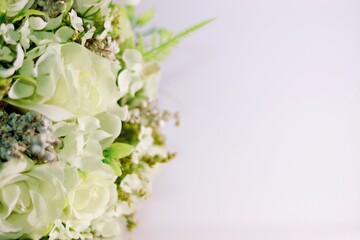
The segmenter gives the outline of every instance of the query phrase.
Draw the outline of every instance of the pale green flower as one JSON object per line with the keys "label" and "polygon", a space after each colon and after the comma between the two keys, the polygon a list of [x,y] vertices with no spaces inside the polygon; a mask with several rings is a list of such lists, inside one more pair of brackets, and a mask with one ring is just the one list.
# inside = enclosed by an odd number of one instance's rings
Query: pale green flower
{"label": "pale green flower", "polygon": [[75,0],[73,6],[76,11],[84,15],[85,11],[87,15],[91,15],[96,13],[98,12],[103,16],[107,15],[109,13],[109,9],[108,6],[110,5],[111,1],[109,0]]}
{"label": "pale green flower", "polygon": [[34,1],[35,0],[5,0],[6,4],[6,15],[10,17],[14,17],[15,16],[22,11],[27,9],[31,7],[33,5]]}
{"label": "pale green flower", "polygon": [[1,166],[0,171],[0,233],[1,239],[16,239],[22,236],[33,239],[38,239],[47,234],[47,230],[53,222],[61,213],[64,205],[65,189],[63,184],[64,178],[63,173],[64,167],[61,163],[37,165],[34,166],[31,160],[24,157],[23,159],[6,162]]}

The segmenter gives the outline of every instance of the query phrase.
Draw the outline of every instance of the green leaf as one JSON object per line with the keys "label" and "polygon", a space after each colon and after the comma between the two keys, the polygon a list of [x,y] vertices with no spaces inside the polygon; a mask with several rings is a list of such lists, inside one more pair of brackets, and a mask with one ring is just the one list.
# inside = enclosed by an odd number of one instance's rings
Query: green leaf
{"label": "green leaf", "polygon": [[107,158],[102,161],[106,164],[107,164],[112,167],[112,168],[114,172],[117,176],[121,176],[122,175],[121,164],[119,160],[117,159],[111,159]]}
{"label": "green leaf", "polygon": [[67,42],[72,36],[74,34],[74,30],[72,28],[65,26],[64,26],[60,28],[56,31],[55,36],[58,40],[58,41],[64,43],[62,42]]}
{"label": "green leaf", "polygon": [[0,23],[3,23],[5,21],[6,15],[7,5],[7,1],[5,0],[0,0]]}
{"label": "green leaf", "polygon": [[21,20],[26,17],[33,16],[43,16],[47,15],[43,12],[33,9],[29,9],[23,12],[15,18],[14,18],[12,22],[14,23]]}
{"label": "green leaf", "polygon": [[202,28],[212,22],[215,19],[210,19],[204,21],[189,28],[188,28],[172,37],[167,38],[169,35],[169,31],[160,30],[159,33],[160,40],[160,44],[152,49],[144,53],[144,58],[147,60],[162,60],[162,58],[168,54],[171,49],[172,48],[177,46],[182,39],[188,36],[192,33]]}
{"label": "green leaf", "polygon": [[133,22],[133,21],[135,18],[135,8],[132,6],[126,6],[125,11],[126,9],[126,13],[128,17],[128,19],[131,21],[129,22]]}
{"label": "green leaf", "polygon": [[60,14],[58,17],[49,19],[45,28],[45,30],[53,30],[59,27],[62,23],[63,18],[63,14]]}
{"label": "green leaf", "polygon": [[155,12],[155,10],[153,9],[151,9],[149,10],[144,13],[140,15],[136,21],[135,25],[141,27],[147,24],[153,19]]}
{"label": "green leaf", "polygon": [[104,157],[107,159],[120,159],[128,156],[133,152],[134,148],[134,147],[128,144],[122,143],[113,143],[110,147],[104,150]]}

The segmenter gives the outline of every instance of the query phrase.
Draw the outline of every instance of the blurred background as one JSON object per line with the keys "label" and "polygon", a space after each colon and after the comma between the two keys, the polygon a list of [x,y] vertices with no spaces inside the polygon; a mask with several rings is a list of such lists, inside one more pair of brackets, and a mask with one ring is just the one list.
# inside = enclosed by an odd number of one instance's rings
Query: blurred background
{"label": "blurred background", "polygon": [[177,31],[208,18],[217,17],[216,21],[185,40],[162,65],[163,76],[160,88],[160,107],[181,112],[183,125],[179,128],[171,126],[166,128],[170,148],[178,153],[178,157],[164,168],[155,180],[153,196],[139,211],[140,226],[132,236],[135,240],[301,240],[360,240],[360,1],[356,0],[180,0],[143,0],[138,12],[156,7],[157,13],[152,26],[163,26]]}

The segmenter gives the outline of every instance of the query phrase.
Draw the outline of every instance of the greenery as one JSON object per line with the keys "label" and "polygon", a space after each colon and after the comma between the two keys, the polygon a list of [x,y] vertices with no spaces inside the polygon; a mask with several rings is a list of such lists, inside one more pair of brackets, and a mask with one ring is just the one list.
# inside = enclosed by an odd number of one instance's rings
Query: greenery
{"label": "greenery", "polygon": [[208,19],[188,28],[181,32],[175,35],[173,35],[171,31],[160,29],[154,33],[153,32],[152,38],[152,42],[150,50],[144,52],[143,55],[146,60],[150,60],[159,61],[163,60],[165,56],[169,54],[171,49],[175,47],[179,44],[181,40],[188,36],[192,33],[202,28],[215,20],[213,19]]}

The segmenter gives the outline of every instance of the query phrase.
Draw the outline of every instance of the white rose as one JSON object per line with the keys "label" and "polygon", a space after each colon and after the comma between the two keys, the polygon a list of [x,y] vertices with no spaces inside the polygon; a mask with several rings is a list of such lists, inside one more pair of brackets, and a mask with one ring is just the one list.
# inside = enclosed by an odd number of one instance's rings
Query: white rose
{"label": "white rose", "polygon": [[22,160],[14,160],[4,163],[0,168],[0,239],[16,239],[22,237],[34,239],[38,239],[47,234],[48,228],[61,213],[64,205],[65,189],[63,183],[64,179],[63,175],[64,169],[61,163],[52,164],[34,165],[32,161],[24,157]]}
{"label": "white rose", "polygon": [[[63,45],[57,44],[51,44],[39,58],[34,67],[33,77],[36,81],[34,86],[21,79],[15,82],[10,92],[10,98],[14,99],[14,104],[29,109],[42,111],[46,115],[53,120],[64,120],[73,116],[96,115],[107,111],[112,107],[116,107],[116,103],[119,98],[120,93],[116,85],[117,74],[120,68],[119,63],[108,60],[91,52],[84,47],[76,43],[68,43]],[[62,109],[61,112],[52,111],[50,110]]]}
{"label": "white rose", "polygon": [[[35,78],[34,83],[30,83],[24,79],[20,79],[15,82],[10,89],[8,102],[18,107],[39,112],[56,122],[83,116],[96,116],[99,120],[103,130],[114,136],[107,141],[107,146],[120,134],[121,126],[121,119],[125,117],[126,113],[118,106],[117,102],[120,97],[120,91],[116,85],[116,81],[120,65],[118,62],[111,61],[95,54],[79,44],[75,43],[68,43],[63,45],[57,44],[50,45],[34,64],[30,58],[25,61],[29,63],[20,70],[24,76],[30,75],[29,78]],[[35,69],[29,72],[26,68],[32,69],[31,65]]]}
{"label": "white rose", "polygon": [[33,5],[34,1],[35,0],[5,0],[6,4],[6,15],[10,17],[14,17],[15,16],[23,10],[30,8]]}
{"label": "white rose", "polygon": [[[63,222],[71,225],[74,231],[83,232],[88,230],[91,226],[92,221],[102,217],[109,209],[114,208],[118,197],[117,188],[114,182],[117,178],[110,166],[103,164],[101,168],[95,171],[85,173],[86,176],[78,177],[77,185],[72,188],[68,193],[68,205],[64,211],[64,215],[62,218]],[[76,179],[73,176],[72,179]]]}
{"label": "white rose", "polygon": [[91,15],[99,11],[102,16],[108,15],[107,14],[109,10],[109,6],[111,2],[110,0],[75,0],[74,4],[73,6],[76,11],[82,14],[86,13],[87,11],[86,15]]}

